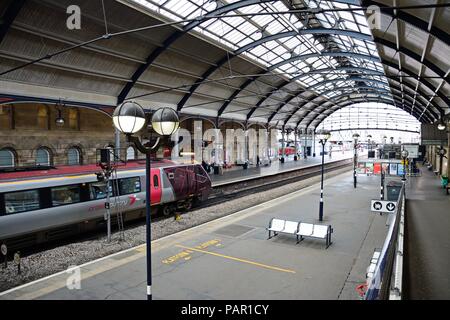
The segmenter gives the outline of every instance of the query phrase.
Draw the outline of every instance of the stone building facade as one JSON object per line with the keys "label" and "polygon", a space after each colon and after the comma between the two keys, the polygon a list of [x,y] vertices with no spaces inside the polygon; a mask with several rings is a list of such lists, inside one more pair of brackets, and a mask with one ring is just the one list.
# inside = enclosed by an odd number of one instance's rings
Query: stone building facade
{"label": "stone building facade", "polygon": [[[98,149],[110,147],[115,149],[115,131],[111,117],[105,113],[92,109],[37,103],[24,103],[20,104],[6,104],[0,105],[0,170],[13,167],[53,166],[94,164],[98,162]],[[189,117],[181,120],[180,127],[188,130],[191,134],[190,151],[194,152],[196,144],[202,145],[204,137],[202,134],[199,141],[194,141],[194,127],[200,120],[202,133],[217,127],[212,119]],[[145,155],[142,154],[127,142],[125,135],[120,134],[120,159],[124,160],[145,159]],[[174,144],[169,137],[163,137],[160,141],[153,155],[159,158],[166,158],[171,156],[171,150]],[[244,124],[230,120],[217,124],[223,136],[222,144],[218,145],[217,152],[227,144],[226,129],[245,129]],[[216,157],[211,150],[211,157],[204,159],[202,153],[197,159],[202,159],[212,163]],[[245,148],[245,157],[249,159],[250,147],[258,147],[259,139],[256,144]],[[238,158],[236,139],[233,150],[234,158]],[[252,125],[255,130],[261,129],[265,132],[264,126]],[[228,155],[224,154],[226,159],[216,159],[221,161],[228,160]],[[61,118],[65,121],[56,121]],[[195,161],[193,155],[191,161]]]}
{"label": "stone building facade", "polygon": [[[45,162],[47,156],[50,165],[91,164],[96,162],[96,149],[115,146],[114,130],[111,118],[107,115],[98,111],[85,108],[76,108],[34,103],[26,104],[0,105],[0,154],[3,167],[10,161],[8,157],[13,156],[14,165],[19,167],[28,166],[33,166],[40,162]],[[121,134],[121,148],[128,148],[125,137]],[[55,123],[57,118],[65,119],[63,125],[59,126]]]}

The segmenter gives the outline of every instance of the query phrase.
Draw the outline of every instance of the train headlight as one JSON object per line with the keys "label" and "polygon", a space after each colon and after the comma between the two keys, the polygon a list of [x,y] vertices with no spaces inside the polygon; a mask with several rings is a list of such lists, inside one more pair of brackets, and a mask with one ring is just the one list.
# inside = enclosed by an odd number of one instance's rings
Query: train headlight
{"label": "train headlight", "polygon": [[145,126],[146,120],[144,109],[140,105],[135,102],[131,101],[126,101],[118,106],[115,110],[113,114],[113,122],[115,127],[121,132],[127,134],[133,134],[141,130]]}

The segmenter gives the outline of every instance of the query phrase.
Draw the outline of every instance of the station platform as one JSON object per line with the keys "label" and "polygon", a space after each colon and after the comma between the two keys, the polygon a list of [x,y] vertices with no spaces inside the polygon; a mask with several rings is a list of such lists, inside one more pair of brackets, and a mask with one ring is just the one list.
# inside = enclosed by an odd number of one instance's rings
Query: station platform
{"label": "station platform", "polygon": [[[235,167],[231,169],[225,169],[223,175],[213,174],[209,174],[212,182],[212,186],[218,186],[250,179],[278,174],[284,172],[294,171],[301,168],[305,168],[321,164],[321,156],[316,154],[316,157],[309,157],[306,159],[299,159],[297,162],[290,159],[284,163],[280,163],[279,161],[272,162],[269,166],[251,166],[245,170],[241,167]],[[325,154],[324,162],[327,163],[353,158],[353,151],[348,151],[344,152],[333,152],[331,156]],[[363,156],[359,153],[359,157]]]}
{"label": "station platform", "polygon": [[405,241],[407,245],[407,255],[405,263],[405,299],[450,299],[450,280],[449,276],[450,264],[450,240],[449,236],[450,224],[450,197],[442,187],[440,179],[432,171],[428,171],[426,167],[421,167],[422,176],[409,178],[406,191],[407,200],[406,213],[406,230]]}
{"label": "station platform", "polygon": [[[366,271],[375,248],[382,247],[387,232],[386,217],[370,212],[370,200],[379,197],[379,177],[359,176],[358,187],[354,190],[352,175],[350,171],[325,180],[324,189],[324,222],[318,222],[320,184],[315,184],[301,190],[236,213],[152,242],[153,298],[158,299],[336,299],[360,299],[354,287],[366,282]],[[80,289],[68,289],[67,285],[73,278],[72,273],[62,272],[0,294],[0,299],[146,299],[146,265],[145,244],[80,266]],[[329,224],[333,226],[332,245],[326,250],[325,240],[308,238],[297,244],[294,236],[281,234],[269,240],[266,229],[272,217],[318,224]]]}

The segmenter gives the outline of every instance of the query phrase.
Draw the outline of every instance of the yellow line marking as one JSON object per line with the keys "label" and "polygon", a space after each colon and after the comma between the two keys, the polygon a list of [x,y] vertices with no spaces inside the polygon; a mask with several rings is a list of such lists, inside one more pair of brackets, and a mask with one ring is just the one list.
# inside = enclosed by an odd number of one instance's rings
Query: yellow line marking
{"label": "yellow line marking", "polygon": [[234,257],[221,254],[204,250],[189,247],[181,245],[174,245],[177,247],[199,252],[216,256],[232,260],[257,266],[264,268],[283,272],[290,273],[296,273],[295,271],[267,265],[247,260]]}

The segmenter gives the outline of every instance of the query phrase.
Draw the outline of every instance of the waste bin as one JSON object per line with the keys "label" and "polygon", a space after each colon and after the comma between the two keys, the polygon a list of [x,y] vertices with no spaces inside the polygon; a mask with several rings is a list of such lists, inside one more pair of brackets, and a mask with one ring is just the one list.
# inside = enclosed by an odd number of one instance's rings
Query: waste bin
{"label": "waste bin", "polygon": [[402,183],[397,181],[391,181],[387,184],[386,188],[387,194],[387,200],[390,201],[397,201],[399,197],[401,191],[402,185]]}
{"label": "waste bin", "polygon": [[441,181],[443,188],[446,188],[448,184],[448,179],[449,181],[448,177],[444,176],[442,176],[441,179]]}

